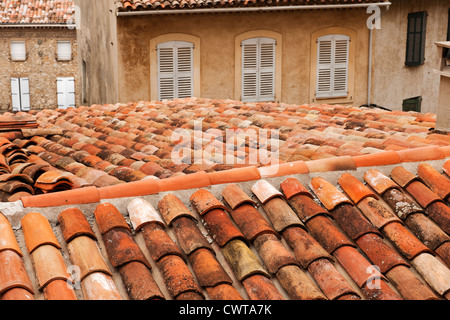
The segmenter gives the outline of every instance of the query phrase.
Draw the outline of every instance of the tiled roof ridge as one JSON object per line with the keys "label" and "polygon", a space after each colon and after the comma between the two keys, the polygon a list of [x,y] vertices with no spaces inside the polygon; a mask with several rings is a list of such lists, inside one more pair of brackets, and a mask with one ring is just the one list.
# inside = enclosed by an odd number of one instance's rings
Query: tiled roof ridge
{"label": "tiled roof ridge", "polygon": [[107,199],[144,196],[165,192],[209,187],[215,185],[253,181],[262,179],[286,176],[297,174],[308,174],[338,171],[354,171],[359,168],[401,164],[406,163],[439,160],[450,158],[450,146],[429,146],[395,151],[384,151],[379,153],[360,156],[341,156],[309,161],[297,161],[262,167],[251,166],[215,172],[209,172],[201,171],[190,174],[172,177],[160,180],[148,179],[103,187],[97,187],[93,186],[47,194],[28,196],[19,198],[24,207],[54,207],[68,205],[95,203]]}
{"label": "tiled roof ridge", "polygon": [[232,7],[245,8],[252,7],[289,6],[308,5],[312,6],[335,5],[343,5],[388,2],[384,0],[290,0],[286,1],[278,0],[268,0],[264,1],[258,0],[243,1],[239,0],[223,0],[217,1],[197,0],[189,1],[185,0],[177,1],[171,0],[167,1],[149,0],[122,0],[118,2],[119,11],[130,11],[166,9],[166,10],[175,9],[189,9],[212,8],[228,8]]}

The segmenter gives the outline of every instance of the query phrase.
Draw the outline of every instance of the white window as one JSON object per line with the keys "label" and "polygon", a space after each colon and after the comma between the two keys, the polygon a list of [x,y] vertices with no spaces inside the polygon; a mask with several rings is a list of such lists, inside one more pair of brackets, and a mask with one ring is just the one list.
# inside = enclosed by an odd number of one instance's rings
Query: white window
{"label": "white window", "polygon": [[328,35],[318,39],[318,46],[316,96],[318,98],[327,98],[348,97],[348,85],[349,53],[350,37],[343,35]]}
{"label": "white window", "polygon": [[158,99],[161,100],[167,99],[186,98],[193,96],[193,51],[194,47],[192,43],[181,41],[170,41],[157,45],[158,71]]}
{"label": "white window", "polygon": [[10,45],[11,53],[11,59],[15,61],[25,61],[26,59],[26,50],[25,41],[11,41]]}
{"label": "white window", "polygon": [[72,45],[71,41],[58,41],[57,44],[57,59],[60,61],[67,61],[72,59]]}
{"label": "white window", "polygon": [[14,112],[23,111],[30,111],[30,101],[29,82],[29,78],[11,78],[11,87],[12,105],[12,109]]}
{"label": "white window", "polygon": [[57,79],[57,100],[58,108],[62,109],[66,109],[70,107],[76,107],[75,98],[75,81],[73,77],[61,77]]}
{"label": "white window", "polygon": [[241,43],[242,51],[242,101],[247,102],[275,101],[275,50],[276,42],[274,39],[260,37],[262,38],[253,38],[245,40]]}

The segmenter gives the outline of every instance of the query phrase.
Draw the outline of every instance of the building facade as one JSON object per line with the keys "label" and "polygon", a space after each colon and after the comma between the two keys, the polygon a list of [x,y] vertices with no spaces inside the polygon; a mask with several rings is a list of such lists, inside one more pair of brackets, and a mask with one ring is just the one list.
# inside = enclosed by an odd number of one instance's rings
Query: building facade
{"label": "building facade", "polygon": [[77,52],[77,34],[73,19],[74,13],[74,6],[73,1],[60,1],[56,3],[52,1],[3,1],[0,5],[0,69],[0,111],[26,111],[34,109],[48,109],[75,107],[80,104],[79,74],[80,70]]}
{"label": "building facade", "polygon": [[[384,1],[325,1],[249,2],[245,4],[225,1],[207,7],[202,1],[184,2],[169,1],[165,6],[153,1],[97,1],[95,5],[83,0],[75,0],[83,12],[89,11],[87,20],[83,15],[79,35],[81,59],[91,70],[86,75],[88,103],[145,101],[179,98],[190,96],[249,101],[272,101],[295,104],[316,103],[363,105],[374,104],[394,110],[405,108],[425,112],[434,112],[438,99],[438,77],[432,72],[437,62],[433,44],[447,35],[449,1],[402,0]],[[417,21],[417,31],[410,26]],[[107,90],[109,94],[98,94]]]}

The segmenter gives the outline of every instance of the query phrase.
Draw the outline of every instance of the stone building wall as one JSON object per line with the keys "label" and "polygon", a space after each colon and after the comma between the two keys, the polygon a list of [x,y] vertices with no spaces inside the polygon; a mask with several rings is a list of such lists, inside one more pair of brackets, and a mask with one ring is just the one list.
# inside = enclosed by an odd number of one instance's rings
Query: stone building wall
{"label": "stone building wall", "polygon": [[[75,83],[76,105],[79,106],[81,89],[77,48],[76,30],[64,28],[2,28],[0,31],[0,112],[12,111],[11,84],[11,78],[18,78],[29,77],[30,101],[31,109],[53,109],[57,108],[57,77],[75,77]],[[25,62],[12,61],[10,51],[10,43],[15,40],[24,40],[26,46],[27,58]],[[72,59],[69,61],[57,61],[57,40],[72,40]]]}

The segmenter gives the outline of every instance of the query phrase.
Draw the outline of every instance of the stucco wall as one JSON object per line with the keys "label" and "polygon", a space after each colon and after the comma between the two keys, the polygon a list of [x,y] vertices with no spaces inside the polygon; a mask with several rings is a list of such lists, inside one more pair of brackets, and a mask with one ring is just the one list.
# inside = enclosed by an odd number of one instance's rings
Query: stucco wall
{"label": "stucco wall", "polygon": [[150,42],[153,38],[171,33],[184,33],[201,38],[201,76],[200,93],[202,97],[221,99],[238,99],[240,94],[235,92],[235,57],[236,51],[235,40],[240,34],[254,30],[269,30],[282,35],[282,58],[281,75],[281,102],[299,104],[311,102],[314,97],[310,97],[310,74],[312,34],[320,29],[335,27],[349,28],[356,33],[356,39],[352,39],[357,53],[355,59],[355,91],[351,102],[355,105],[365,104],[367,100],[368,39],[369,32],[366,26],[367,15],[364,9],[354,9],[350,10],[330,10],[262,13],[240,13],[185,15],[139,16],[127,17],[118,17],[117,25],[119,48],[118,54],[119,76],[119,100],[123,102],[143,100],[151,100]]}
{"label": "stucco wall", "polygon": [[[75,77],[76,105],[80,104],[79,95],[79,75],[76,34],[75,30],[50,28],[45,29],[41,28],[4,28],[0,32],[0,111],[12,111],[11,86],[11,77],[29,77],[30,101],[31,109],[41,109],[48,108],[53,109],[57,107],[57,77]],[[21,62],[15,61],[11,61],[10,50],[10,42],[13,40],[21,40],[25,41],[27,56],[26,61]],[[57,61],[56,56],[58,40],[72,40],[72,47],[73,59],[69,61]]]}
{"label": "stucco wall", "polygon": [[115,5],[113,0],[75,0],[75,5],[79,8],[80,12],[77,31],[79,42],[79,59],[81,74],[83,74],[83,61],[85,61],[85,73],[84,82],[85,88],[83,96],[82,103],[86,105],[112,103],[118,102],[117,59],[117,51],[116,14]]}
{"label": "stucco wall", "polygon": [[[448,23],[448,11],[450,4],[449,0],[393,0],[390,9],[382,15],[381,24],[381,29],[374,32],[373,98],[372,102],[385,107],[396,110],[401,110],[403,100],[422,95],[422,112],[436,112],[437,108],[439,92],[439,76],[433,73],[433,69],[437,68],[439,64],[439,58],[436,52],[435,41],[445,41]],[[425,64],[417,67],[405,67],[408,13],[421,11],[428,11],[425,56]]]}

